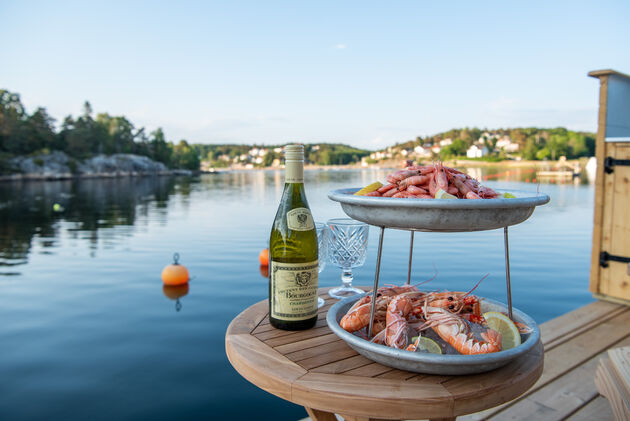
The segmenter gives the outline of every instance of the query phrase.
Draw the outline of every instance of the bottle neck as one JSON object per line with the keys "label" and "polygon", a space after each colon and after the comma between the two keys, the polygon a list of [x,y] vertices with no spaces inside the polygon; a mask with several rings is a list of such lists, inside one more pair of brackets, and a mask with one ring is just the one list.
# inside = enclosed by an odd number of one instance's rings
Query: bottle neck
{"label": "bottle neck", "polygon": [[304,183],[304,162],[299,160],[286,160],[285,165],[285,183],[293,183],[291,184],[300,183]]}

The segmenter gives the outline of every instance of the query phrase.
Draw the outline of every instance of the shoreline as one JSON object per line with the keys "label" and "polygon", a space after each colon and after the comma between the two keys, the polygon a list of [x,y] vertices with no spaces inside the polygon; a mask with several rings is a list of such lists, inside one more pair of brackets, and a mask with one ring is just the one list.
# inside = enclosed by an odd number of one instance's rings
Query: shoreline
{"label": "shoreline", "polygon": [[[17,173],[0,175],[0,182],[54,181],[95,179],[100,178],[113,178],[159,176],[196,176],[206,174],[216,175],[227,172],[256,171],[267,171],[284,170],[284,167],[270,167],[250,168],[240,167],[234,168],[229,167],[209,171],[175,170],[153,171],[123,171],[80,173],[71,173],[67,172],[57,173]],[[579,159],[547,161],[502,161],[496,162],[465,160],[450,160],[444,161],[445,165],[455,168],[488,167],[552,169],[561,166],[574,168],[577,164],[583,171],[585,164],[580,161],[588,160],[588,157]],[[381,163],[364,166],[360,164],[336,165],[320,165],[308,164],[304,166],[305,170],[316,171],[363,170],[394,170],[403,168],[403,164],[399,161],[389,160]],[[429,162],[421,162],[420,163],[428,166]]]}
{"label": "shoreline", "polygon": [[145,177],[150,176],[154,177],[169,176],[190,176],[202,174],[205,172],[198,172],[187,170],[168,170],[170,171],[148,172],[127,172],[121,171],[117,172],[99,173],[74,174],[70,173],[27,174],[17,173],[4,175],[0,175],[0,182],[18,182],[41,181],[61,181],[76,180],[99,179],[105,178],[109,179],[133,177]]}

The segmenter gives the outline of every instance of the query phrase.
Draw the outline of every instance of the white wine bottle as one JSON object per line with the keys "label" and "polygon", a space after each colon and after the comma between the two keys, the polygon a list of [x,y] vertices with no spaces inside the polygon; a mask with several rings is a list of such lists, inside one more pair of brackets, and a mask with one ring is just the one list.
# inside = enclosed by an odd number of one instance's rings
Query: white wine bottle
{"label": "white wine bottle", "polygon": [[271,325],[277,328],[287,330],[302,330],[312,328],[317,321],[318,259],[318,243],[314,221],[307,202],[304,187],[304,145],[286,145],[285,150],[285,186],[272,228],[270,238],[269,297],[269,317]]}

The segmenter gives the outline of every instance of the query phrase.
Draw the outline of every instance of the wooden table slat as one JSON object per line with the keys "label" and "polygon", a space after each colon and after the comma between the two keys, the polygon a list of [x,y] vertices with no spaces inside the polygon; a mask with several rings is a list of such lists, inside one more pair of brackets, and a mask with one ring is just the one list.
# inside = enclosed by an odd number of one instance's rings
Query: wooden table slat
{"label": "wooden table slat", "polygon": [[333,333],[329,333],[329,334],[318,336],[311,338],[282,345],[273,348],[284,355],[294,352],[318,346],[326,344],[331,342],[335,342],[340,340],[338,336]]}
{"label": "wooden table slat", "polygon": [[316,367],[309,371],[313,372],[332,374],[339,374],[355,368],[359,367],[373,363],[373,361],[359,354],[357,354],[344,359],[335,361],[327,364]]}
{"label": "wooden table slat", "polygon": [[253,333],[256,337],[262,341],[266,341],[270,339],[278,338],[283,337],[298,338],[298,340],[306,339],[306,338],[318,335],[313,332],[317,332],[317,328],[325,328],[329,333],[330,331],[327,326],[325,318],[319,318],[314,327],[310,329],[306,330],[298,331],[290,331],[273,328],[273,327],[269,330],[259,333]]}

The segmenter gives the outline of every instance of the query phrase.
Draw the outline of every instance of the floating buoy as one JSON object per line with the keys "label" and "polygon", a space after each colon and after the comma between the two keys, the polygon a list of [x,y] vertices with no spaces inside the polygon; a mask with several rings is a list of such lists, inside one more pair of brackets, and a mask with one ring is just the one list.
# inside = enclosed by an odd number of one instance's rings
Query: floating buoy
{"label": "floating buoy", "polygon": [[269,264],[269,250],[270,249],[266,248],[262,250],[259,255],[259,259],[261,266],[268,266]]}
{"label": "floating buoy", "polygon": [[186,267],[178,263],[179,258],[179,254],[175,253],[173,257],[174,260],[173,264],[167,265],[163,270],[161,276],[163,283],[170,286],[186,284],[189,280],[189,275],[188,271]]}

